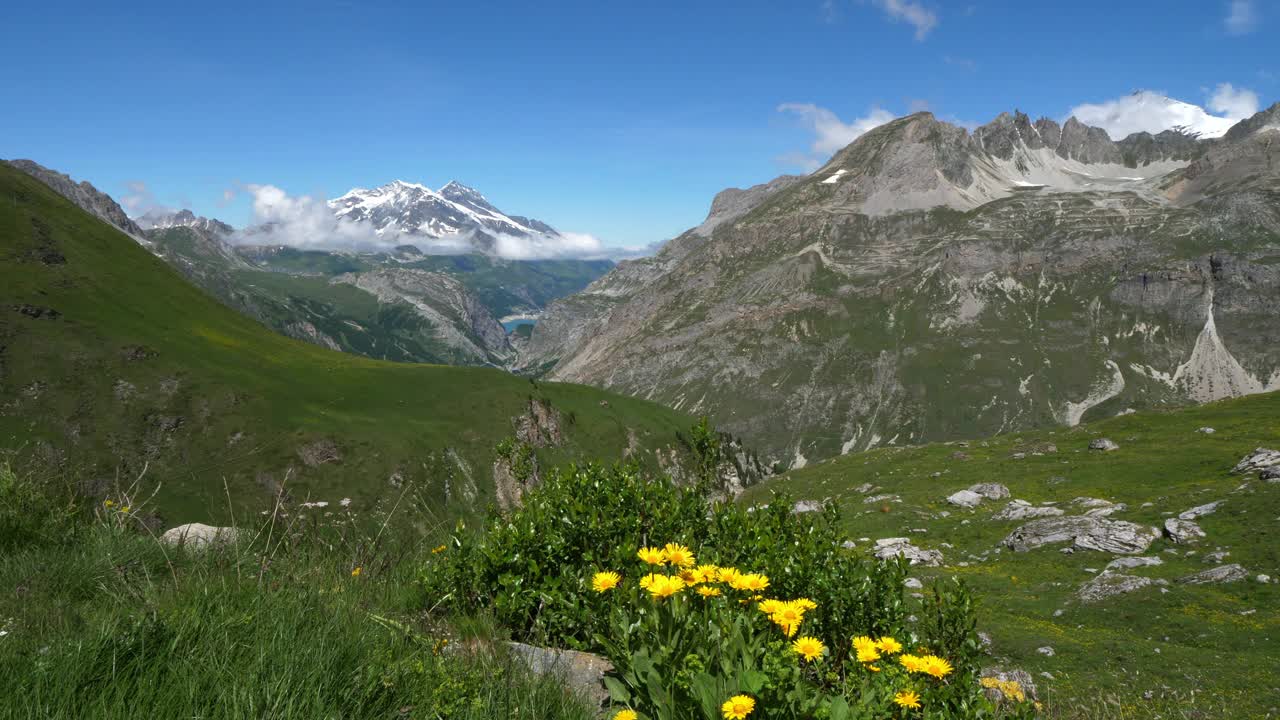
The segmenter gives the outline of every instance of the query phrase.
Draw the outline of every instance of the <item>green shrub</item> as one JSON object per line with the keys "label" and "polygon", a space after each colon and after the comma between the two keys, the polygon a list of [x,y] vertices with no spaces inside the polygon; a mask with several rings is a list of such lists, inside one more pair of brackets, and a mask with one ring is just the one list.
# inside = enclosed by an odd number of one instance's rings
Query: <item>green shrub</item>
{"label": "green shrub", "polygon": [[[976,682],[977,643],[971,599],[962,584],[935,590],[928,604],[909,606],[904,594],[905,562],[882,562],[842,547],[837,510],[829,506],[824,513],[793,514],[789,498],[777,497],[769,507],[748,508],[715,500],[707,482],[681,487],[664,477],[649,477],[633,466],[588,466],[554,470],[513,513],[492,515],[480,533],[459,528],[446,548],[426,566],[421,582],[428,606],[443,614],[490,613],[520,640],[606,653],[618,671],[609,683],[616,698],[657,719],[714,717],[728,693],[748,693],[760,699],[761,717],[883,717],[895,692],[911,686],[894,665],[878,684],[856,657],[851,642],[854,636],[897,637],[904,645],[951,659],[954,669],[942,683],[917,687],[931,705],[926,717],[978,719],[994,712]],[[767,598],[809,599],[816,607],[806,615],[803,631],[826,646],[822,667],[799,665],[787,639],[758,611],[751,597],[703,598],[688,590],[654,605],[637,586],[644,571],[636,550],[669,542],[687,546],[701,562],[747,570],[768,576]],[[594,574],[612,570],[623,576],[620,590],[597,592],[591,588]],[[699,605],[741,603],[718,613]]]}

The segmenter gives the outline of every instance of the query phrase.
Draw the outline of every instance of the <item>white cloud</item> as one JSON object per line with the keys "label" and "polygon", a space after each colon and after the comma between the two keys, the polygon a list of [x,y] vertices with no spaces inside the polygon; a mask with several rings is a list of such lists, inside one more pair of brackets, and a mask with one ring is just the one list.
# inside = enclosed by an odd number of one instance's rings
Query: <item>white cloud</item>
{"label": "white cloud", "polygon": [[385,250],[400,244],[398,232],[385,233],[379,237],[372,225],[336,217],[323,200],[309,196],[291,196],[281,188],[267,184],[248,184],[243,189],[252,196],[253,226],[237,234],[233,241],[249,244],[275,244],[307,249]]}
{"label": "white cloud", "polygon": [[815,137],[808,155],[792,153],[780,158],[785,164],[802,166],[810,170],[815,169],[833,154],[867,132],[896,118],[894,114],[879,107],[873,107],[866,116],[854,119],[851,123],[842,122],[834,112],[811,103],[787,103],[779,106],[777,111],[794,113],[800,116],[803,123],[813,131]]}
{"label": "white cloud", "polygon": [[875,4],[881,8],[892,19],[896,22],[906,22],[915,27],[915,38],[919,41],[924,40],[928,33],[938,25],[938,18],[936,14],[919,3],[912,0],[874,0]]}
{"label": "white cloud", "polygon": [[[236,234],[231,240],[240,244],[281,245],[305,249],[346,250],[372,252],[389,250],[399,245],[411,244],[430,254],[464,254],[476,251],[470,233],[435,238],[388,229],[379,235],[372,223],[336,217],[324,199],[310,196],[292,196],[279,187],[267,184],[249,184],[243,189],[252,196],[253,222],[249,228]],[[585,258],[606,257],[609,251],[600,240],[589,234],[563,232],[556,234],[540,234],[520,236],[502,234],[493,236],[493,254],[510,259]]]}
{"label": "white cloud", "polygon": [[1249,117],[1258,112],[1259,106],[1259,96],[1254,92],[1244,88],[1237,89],[1231,83],[1222,83],[1217,86],[1209,101],[1209,109],[1233,119],[1241,119]]}
{"label": "white cloud", "polygon": [[599,239],[589,234],[568,232],[562,232],[554,235],[540,234],[526,236],[502,235],[495,236],[494,253],[503,258],[519,260],[562,258],[598,258],[606,256],[608,252]]}
{"label": "white cloud", "polygon": [[1244,35],[1252,32],[1258,27],[1259,19],[1254,0],[1232,0],[1228,5],[1228,13],[1224,21],[1225,28],[1228,33],[1234,35]]}
{"label": "white cloud", "polygon": [[1210,99],[1210,107],[1217,115],[1211,114],[1199,106],[1171,99],[1156,91],[1142,90],[1126,96],[1094,104],[1083,104],[1073,107],[1069,113],[1085,124],[1102,128],[1114,139],[1118,140],[1136,132],[1158,133],[1165,130],[1181,127],[1205,137],[1219,137],[1236,122],[1257,112],[1258,100],[1256,93],[1224,83],[1218,86]]}
{"label": "white cloud", "polygon": [[130,216],[136,216],[155,206],[155,199],[146,182],[139,180],[125,182],[127,193],[121,196],[120,203],[126,210]]}

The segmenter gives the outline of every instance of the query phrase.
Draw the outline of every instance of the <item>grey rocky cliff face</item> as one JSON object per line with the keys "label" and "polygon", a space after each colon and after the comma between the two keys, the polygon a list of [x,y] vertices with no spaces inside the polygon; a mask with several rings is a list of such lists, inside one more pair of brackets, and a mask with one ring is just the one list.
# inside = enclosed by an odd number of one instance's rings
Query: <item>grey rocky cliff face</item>
{"label": "grey rocky cliff face", "polygon": [[94,186],[86,181],[77,183],[67,175],[47,168],[31,160],[20,159],[8,161],[10,165],[41,181],[58,193],[86,211],[100,218],[137,239],[141,239],[144,235],[143,231],[110,196],[97,190]]}
{"label": "grey rocky cliff face", "polygon": [[[1280,286],[1280,267],[1269,261],[1280,245],[1280,166],[1237,182],[1231,164],[1248,154],[1233,143],[1216,141],[1199,149],[1208,196],[1186,206],[1172,202],[1157,183],[1182,171],[1168,159],[1152,160],[1142,172],[1158,174],[1133,185],[1108,183],[995,197],[964,213],[943,207],[878,214],[859,211],[856,203],[885,189],[897,197],[913,184],[972,175],[972,187],[946,183],[967,193],[986,182],[981,174],[1010,162],[985,153],[974,163],[973,136],[924,116],[912,116],[865,134],[817,174],[770,196],[746,215],[717,227],[709,238],[689,231],[652,258],[623,264],[583,292],[556,302],[543,316],[520,363],[550,370],[549,376],[641,396],[711,418],[761,451],[767,463],[800,466],[814,459],[884,445],[958,439],[1053,424],[1072,425],[1125,410],[1280,389],[1280,361],[1268,339],[1280,333],[1280,317],[1270,310]],[[1041,122],[1042,148],[1018,144],[1013,155],[1039,161],[1046,152],[1064,167],[1135,173],[1063,159],[1048,147],[1054,125]],[[1073,127],[1066,154],[1089,156],[1090,133]],[[822,183],[844,161],[858,163],[832,184]],[[1029,124],[1012,116],[1001,123],[1024,133]],[[1239,142],[1264,143],[1265,129]]]}
{"label": "grey rocky cliff face", "polygon": [[331,282],[352,285],[372,294],[382,303],[403,303],[413,308],[417,314],[431,323],[437,339],[477,362],[503,363],[513,354],[505,329],[488,311],[480,300],[457,278],[444,273],[413,269],[380,268],[367,272],[346,274],[335,277]]}

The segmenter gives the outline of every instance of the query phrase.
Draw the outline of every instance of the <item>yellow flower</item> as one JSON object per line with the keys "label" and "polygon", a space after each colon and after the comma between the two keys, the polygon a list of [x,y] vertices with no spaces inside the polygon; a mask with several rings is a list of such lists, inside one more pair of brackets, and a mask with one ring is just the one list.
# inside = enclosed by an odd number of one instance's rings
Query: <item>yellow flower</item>
{"label": "yellow flower", "polygon": [[124,514],[128,514],[131,510],[131,506],[126,505],[122,507],[121,506],[120,512]]}
{"label": "yellow flower", "polygon": [[604,571],[595,573],[592,580],[592,587],[598,593],[603,593],[616,587],[622,579],[618,573],[610,571]]}
{"label": "yellow flower", "polygon": [[704,597],[716,597],[721,595],[721,589],[714,587],[709,587],[704,585],[697,588],[697,593]]}
{"label": "yellow flower", "polygon": [[351,572],[351,577],[359,577],[362,573],[362,567],[355,567]]}
{"label": "yellow flower", "polygon": [[876,673],[881,672],[881,668],[878,666],[869,664],[865,666],[867,670],[871,671]]}
{"label": "yellow flower", "polygon": [[897,693],[893,699],[894,703],[903,708],[920,708],[919,696],[914,691],[906,690]]}
{"label": "yellow flower", "polygon": [[447,547],[443,544],[432,549],[432,554],[438,554],[446,551]]}
{"label": "yellow flower", "polygon": [[857,661],[863,663],[871,663],[881,658],[877,643],[868,636],[858,636],[853,639],[852,643],[856,653]]}
{"label": "yellow flower", "polygon": [[108,499],[103,502],[104,507],[109,509],[115,505],[114,501],[109,499]]}
{"label": "yellow flower", "polygon": [[665,576],[657,574],[648,574],[641,578],[639,582],[639,585],[642,589],[649,590],[658,579]]}
{"label": "yellow flower", "polygon": [[674,543],[667,543],[663,550],[665,559],[673,565],[680,567],[687,567],[695,564],[695,558],[693,553],[685,546]]}
{"label": "yellow flower", "polygon": [[633,710],[626,709],[618,711],[613,717],[612,720],[637,720],[638,714]]}
{"label": "yellow flower", "polygon": [[900,652],[903,648],[901,644],[892,637],[882,637],[877,640],[876,644],[879,651],[885,654],[895,654]]}
{"label": "yellow flower", "polygon": [[1011,680],[1007,681],[994,677],[983,677],[979,682],[982,687],[990,689],[996,689],[1006,698],[1013,701],[1020,702],[1025,701],[1026,697],[1021,685],[1016,681]]}
{"label": "yellow flower", "polygon": [[801,598],[791,602],[793,604],[805,611],[816,609],[817,604],[808,598]]}
{"label": "yellow flower", "polygon": [[936,678],[942,678],[954,671],[952,665],[946,660],[940,657],[932,655],[927,655],[921,658],[921,671],[930,675]]}
{"label": "yellow flower", "polygon": [[637,553],[638,557],[646,563],[654,565],[663,565],[667,560],[666,556],[662,549],[651,547],[643,547]]}
{"label": "yellow flower", "polygon": [[792,603],[782,603],[781,607],[771,614],[770,619],[782,629],[788,638],[795,635],[800,625],[803,621],[804,610],[800,607]]}
{"label": "yellow flower", "polygon": [[751,573],[740,576],[737,583],[732,586],[736,589],[755,592],[764,591],[769,585],[769,580],[766,575],[755,573]]}
{"label": "yellow flower", "polygon": [[678,575],[687,585],[692,586],[696,585],[700,583],[700,578],[694,569],[688,568],[684,568],[679,571]]}
{"label": "yellow flower", "polygon": [[753,712],[755,705],[755,700],[749,696],[743,695],[737,695],[724,702],[721,709],[725,720],[742,720],[746,718]]}
{"label": "yellow flower", "polygon": [[726,568],[721,567],[718,572],[720,581],[724,583],[728,584],[732,587],[741,574],[737,569],[732,567]]}
{"label": "yellow flower", "polygon": [[810,662],[821,657],[826,650],[825,646],[819,639],[808,636],[803,636],[794,641],[792,645],[792,650],[797,654],[803,656],[805,660]]}
{"label": "yellow flower", "polygon": [[719,580],[719,568],[713,564],[704,564],[697,567],[694,572],[697,578],[699,583],[711,582],[715,582]]}
{"label": "yellow flower", "polygon": [[923,672],[923,659],[913,654],[901,654],[898,659],[900,664],[910,673]]}
{"label": "yellow flower", "polygon": [[762,600],[758,605],[759,610],[767,615],[772,615],[780,610],[785,604],[783,601],[773,599]]}
{"label": "yellow flower", "polygon": [[651,575],[652,580],[648,587],[644,588],[656,599],[666,598],[674,595],[686,588],[685,584],[683,580],[678,577],[662,575]]}

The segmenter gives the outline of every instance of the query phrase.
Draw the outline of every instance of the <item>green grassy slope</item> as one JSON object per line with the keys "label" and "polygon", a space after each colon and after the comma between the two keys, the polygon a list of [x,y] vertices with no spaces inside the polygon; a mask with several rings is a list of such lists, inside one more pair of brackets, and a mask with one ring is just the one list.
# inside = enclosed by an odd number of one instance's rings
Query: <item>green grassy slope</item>
{"label": "green grassy slope", "polygon": [[[803,499],[831,499],[842,507],[851,539],[908,536],[919,546],[942,550],[944,567],[914,569],[919,578],[959,576],[982,597],[979,628],[992,635],[994,662],[1028,669],[1048,691],[1057,717],[1122,717],[1235,718],[1274,717],[1280,701],[1280,584],[1256,582],[1258,573],[1280,578],[1280,485],[1228,473],[1254,447],[1280,447],[1280,394],[1272,393],[1170,412],[1127,415],[1067,430],[1029,432],[981,441],[874,450],[794,471],[749,491],[746,501],[766,501],[771,491],[784,489]],[[1005,483],[1014,497],[1036,504],[1055,501],[1069,514],[1081,514],[1067,503],[1084,495],[1128,504],[1111,518],[1162,527],[1166,517],[1212,501],[1224,500],[1218,511],[1197,521],[1208,536],[1192,546],[1159,539],[1144,555],[1161,557],[1163,565],[1121,572],[1170,581],[1165,593],[1155,586],[1086,606],[1073,599],[1077,589],[1116,556],[1082,550],[1063,555],[1058,544],[1023,553],[995,552],[1002,539],[1023,522],[990,519],[1007,501],[987,501],[974,511],[946,504],[947,495],[981,481]],[[1231,584],[1190,586],[1176,580],[1215,565],[1204,556],[1218,550],[1230,553],[1222,563],[1239,563],[1249,571],[1249,579]],[[869,502],[855,489],[866,482],[881,487],[870,495],[895,494],[902,500]],[[1085,449],[1094,437],[1112,438],[1121,448],[1107,453]],[[1052,658],[1036,652],[1045,645],[1056,650]],[[1051,442],[1058,451],[1035,454]],[[1202,426],[1215,428],[1213,435],[1196,432]]]}
{"label": "green grassy slope", "polygon": [[[525,412],[532,397],[545,400],[561,413],[567,439],[561,447],[542,451],[550,463],[577,457],[617,458],[633,433],[647,451],[676,443],[676,431],[690,423],[689,417],[653,404],[574,385],[536,383],[493,370],[385,363],[330,351],[277,335],[204,294],[127,237],[72,205],[39,182],[11,168],[0,165],[0,447],[15,448],[29,460],[102,488],[147,469],[147,483],[158,483],[165,524],[221,518],[227,508],[224,479],[235,504],[251,509],[263,506],[281,481],[296,500],[353,498],[357,507],[393,492],[388,479],[422,480],[433,503],[467,500],[483,504],[490,496],[493,445],[514,432],[511,418]],[[312,466],[299,449],[317,442],[332,443],[341,459]]]}

